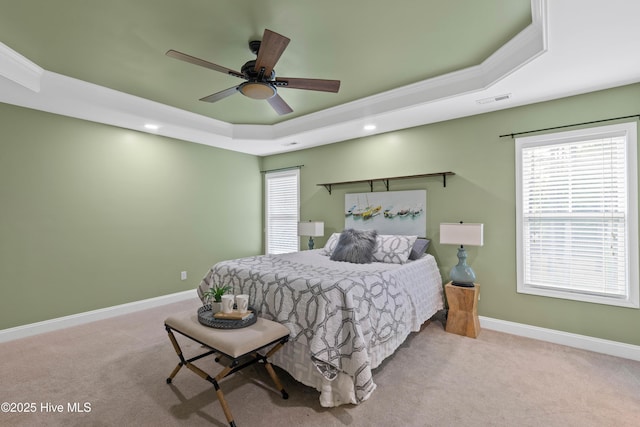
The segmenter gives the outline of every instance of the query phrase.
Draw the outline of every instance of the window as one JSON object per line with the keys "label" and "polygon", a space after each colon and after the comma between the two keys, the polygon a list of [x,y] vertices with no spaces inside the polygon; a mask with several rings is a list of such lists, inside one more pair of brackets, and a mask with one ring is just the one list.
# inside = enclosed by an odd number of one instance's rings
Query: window
{"label": "window", "polygon": [[265,209],[266,217],[265,221],[266,227],[266,254],[278,254],[299,251],[299,238],[297,234],[297,226],[299,219],[299,169],[285,171],[265,173],[265,196],[266,204]]}
{"label": "window", "polygon": [[634,122],[616,125],[516,139],[517,263],[517,292],[522,293],[639,308],[638,256],[637,128]]}

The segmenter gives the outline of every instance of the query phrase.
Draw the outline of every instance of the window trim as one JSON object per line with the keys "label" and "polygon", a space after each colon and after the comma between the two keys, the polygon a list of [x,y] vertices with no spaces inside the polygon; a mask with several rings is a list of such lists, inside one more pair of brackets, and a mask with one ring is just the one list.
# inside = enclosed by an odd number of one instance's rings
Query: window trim
{"label": "window trim", "polygon": [[270,222],[269,213],[269,180],[271,179],[289,176],[295,176],[296,180],[296,219],[295,228],[296,232],[295,237],[296,244],[294,252],[299,251],[300,244],[299,243],[299,237],[297,234],[297,226],[300,216],[300,171],[299,167],[294,169],[289,169],[280,171],[268,172],[265,173],[264,184],[264,239],[265,243],[264,250],[265,255],[269,253],[269,220]]}
{"label": "window trim", "polygon": [[[640,308],[640,294],[638,244],[638,206],[637,141],[638,137],[636,121],[619,124],[525,137],[516,138],[515,160],[516,160],[516,245],[517,271],[517,293],[526,294],[617,306],[633,308]],[[523,187],[522,154],[522,148],[568,142],[574,140],[582,140],[618,135],[624,132],[626,136],[627,161],[625,167],[627,183],[627,211],[626,232],[627,236],[626,249],[626,282],[628,286],[626,298],[616,298],[612,296],[593,295],[569,290],[561,290],[538,287],[525,283],[524,259],[523,212],[522,191]]]}

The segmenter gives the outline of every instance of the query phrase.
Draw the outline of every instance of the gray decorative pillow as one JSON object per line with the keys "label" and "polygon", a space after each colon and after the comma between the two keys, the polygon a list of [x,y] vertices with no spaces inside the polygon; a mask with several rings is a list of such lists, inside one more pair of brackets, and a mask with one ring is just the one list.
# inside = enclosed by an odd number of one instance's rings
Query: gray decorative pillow
{"label": "gray decorative pillow", "polygon": [[323,255],[330,256],[333,252],[335,248],[337,245],[340,235],[340,233],[333,233],[329,238],[326,243],[323,249],[320,253]]}
{"label": "gray decorative pillow", "polygon": [[371,263],[373,260],[373,252],[376,245],[376,240],[377,232],[374,230],[364,230],[346,229],[341,233],[336,247],[331,255],[330,259],[334,261],[343,261],[352,263],[363,264]]}
{"label": "gray decorative pillow", "polygon": [[392,235],[378,235],[377,239],[377,243],[373,253],[374,261],[380,262],[402,264],[406,263],[413,248],[414,244],[418,237],[416,236]]}
{"label": "gray decorative pillow", "polygon": [[430,240],[422,238],[417,238],[410,253],[409,258],[411,260],[416,260],[420,258],[426,251],[430,243]]}

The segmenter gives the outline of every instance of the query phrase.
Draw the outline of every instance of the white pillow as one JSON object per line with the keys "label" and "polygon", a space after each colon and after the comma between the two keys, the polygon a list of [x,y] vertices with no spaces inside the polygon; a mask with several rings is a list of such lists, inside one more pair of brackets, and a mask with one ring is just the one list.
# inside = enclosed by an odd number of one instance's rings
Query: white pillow
{"label": "white pillow", "polygon": [[324,247],[320,253],[323,255],[330,256],[333,252],[338,243],[339,239],[341,233],[333,233],[329,238],[326,243]]}
{"label": "white pillow", "polygon": [[408,260],[416,240],[418,236],[392,235],[378,235],[375,249],[373,255],[374,261],[388,263],[404,264]]}

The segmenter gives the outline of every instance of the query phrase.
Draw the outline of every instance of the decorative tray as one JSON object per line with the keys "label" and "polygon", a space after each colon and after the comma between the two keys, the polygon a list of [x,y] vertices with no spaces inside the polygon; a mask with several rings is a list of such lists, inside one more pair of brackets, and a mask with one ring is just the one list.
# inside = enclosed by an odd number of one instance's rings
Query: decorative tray
{"label": "decorative tray", "polygon": [[206,304],[198,309],[198,319],[201,324],[210,327],[222,329],[236,329],[246,327],[254,324],[257,320],[257,315],[256,310],[252,307],[248,307],[248,310],[253,314],[243,320],[232,319],[215,318],[210,304]]}

